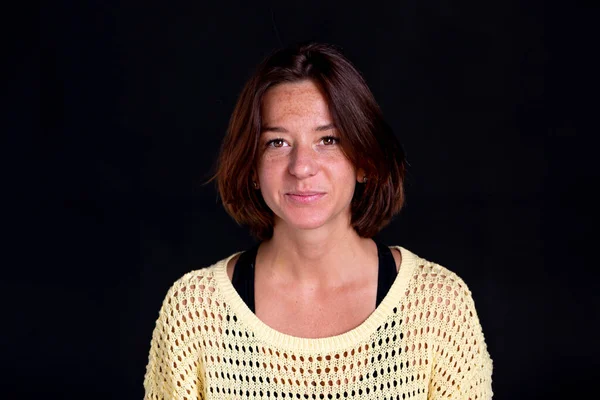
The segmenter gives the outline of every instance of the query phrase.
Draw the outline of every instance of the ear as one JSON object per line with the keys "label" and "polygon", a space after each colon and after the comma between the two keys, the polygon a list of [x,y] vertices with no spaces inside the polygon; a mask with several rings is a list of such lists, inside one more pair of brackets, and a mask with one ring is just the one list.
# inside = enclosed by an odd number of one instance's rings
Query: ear
{"label": "ear", "polygon": [[364,169],[360,168],[358,168],[356,172],[356,179],[358,183],[362,183],[364,182],[364,178],[366,173],[365,173]]}
{"label": "ear", "polygon": [[258,177],[255,171],[254,170],[251,174],[251,179],[254,189],[259,189],[260,186],[258,182]]}

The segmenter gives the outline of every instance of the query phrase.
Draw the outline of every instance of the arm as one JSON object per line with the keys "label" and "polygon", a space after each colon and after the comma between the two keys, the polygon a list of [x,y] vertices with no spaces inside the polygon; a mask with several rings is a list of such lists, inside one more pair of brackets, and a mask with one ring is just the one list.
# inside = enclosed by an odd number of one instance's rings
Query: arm
{"label": "arm", "polygon": [[448,285],[448,279],[444,282],[442,290],[438,292],[441,301],[437,312],[443,314],[443,318],[438,315],[439,324],[432,333],[434,346],[433,350],[434,360],[432,367],[432,379],[430,383],[429,399],[452,399],[487,400],[492,398],[493,392],[491,388],[493,363],[489,355],[480,323],[476,312],[473,298],[465,283],[454,274]]}
{"label": "arm", "polygon": [[169,291],[164,301],[152,335],[151,346],[144,382],[145,393],[144,400],[197,400],[205,398],[203,391],[204,386],[200,348],[196,337],[199,314],[192,310],[187,299],[190,290],[185,291],[186,283],[177,281]]}

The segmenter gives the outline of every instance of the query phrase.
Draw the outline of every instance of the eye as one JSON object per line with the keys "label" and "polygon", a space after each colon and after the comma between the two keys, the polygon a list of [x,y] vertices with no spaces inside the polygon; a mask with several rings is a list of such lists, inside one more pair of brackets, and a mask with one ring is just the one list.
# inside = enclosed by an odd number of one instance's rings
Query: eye
{"label": "eye", "polygon": [[285,141],[284,140],[280,138],[276,138],[276,139],[269,140],[266,144],[267,147],[272,147],[279,148],[284,146],[285,145]]}
{"label": "eye", "polygon": [[332,136],[326,136],[321,139],[324,145],[331,145],[338,144],[339,142],[339,138]]}

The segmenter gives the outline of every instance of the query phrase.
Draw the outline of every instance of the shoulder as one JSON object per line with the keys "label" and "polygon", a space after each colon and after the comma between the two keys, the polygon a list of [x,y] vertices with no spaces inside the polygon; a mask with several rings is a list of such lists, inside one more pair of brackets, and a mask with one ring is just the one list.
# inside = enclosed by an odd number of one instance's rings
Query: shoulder
{"label": "shoulder", "polygon": [[235,253],[209,266],[190,271],[182,276],[173,283],[169,289],[164,300],[163,307],[182,303],[186,306],[188,301],[195,302],[207,297],[215,293],[218,282],[223,276],[227,276],[227,266],[232,259],[236,259],[240,253]]}
{"label": "shoulder", "polygon": [[400,267],[400,272],[405,269],[403,272],[409,276],[409,283],[407,289],[415,292],[444,295],[442,297],[455,296],[471,296],[471,292],[463,279],[456,273],[452,270],[434,261],[422,257],[400,246],[392,246],[393,249],[397,249],[401,254],[402,260]]}
{"label": "shoulder", "polygon": [[435,262],[427,260],[425,260],[416,268],[414,279],[422,282],[437,283],[437,287],[449,291],[452,289],[457,290],[469,295],[471,293],[465,281],[458,275],[450,269]]}
{"label": "shoulder", "polygon": [[410,275],[408,284],[404,293],[404,301],[401,308],[411,314],[413,320],[420,318],[420,312],[424,317],[430,324],[444,332],[453,332],[457,329],[471,332],[471,336],[475,334],[482,336],[482,330],[472,293],[467,284],[461,277],[451,270],[435,262],[415,256],[414,268]]}

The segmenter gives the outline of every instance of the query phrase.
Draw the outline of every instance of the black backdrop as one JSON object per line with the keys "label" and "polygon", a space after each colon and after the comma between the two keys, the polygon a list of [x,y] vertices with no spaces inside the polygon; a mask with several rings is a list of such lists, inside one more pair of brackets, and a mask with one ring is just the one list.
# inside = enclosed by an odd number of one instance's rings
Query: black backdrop
{"label": "black backdrop", "polygon": [[351,6],[345,2],[305,2],[289,5],[273,2],[201,4],[78,2],[52,2],[41,8],[41,46],[16,45],[17,52],[29,62],[17,63],[13,72],[27,79],[21,83],[8,82],[18,109],[10,120],[16,134],[10,136],[6,165],[12,190],[5,220],[11,235],[1,292],[5,299],[2,366],[7,381],[2,398],[21,398],[27,395],[55,398],[140,398],[153,325],[167,288],[185,272],[208,265],[253,243],[253,239],[227,216],[218,202],[214,185],[206,184],[237,95],[256,64],[275,47],[301,40],[314,39],[339,44],[362,72],[407,152],[410,167],[405,210],[379,236],[390,244],[399,244],[458,273],[471,288],[494,365],[493,388],[497,399],[577,397],[595,384],[598,353],[591,323],[597,316],[596,276],[584,252],[593,234],[589,211],[596,204],[585,189],[597,183],[593,146],[583,143],[575,122],[594,107],[580,103],[591,67],[577,60],[591,49],[582,43],[592,18],[560,16],[567,29],[555,35],[545,23],[547,11],[541,3],[410,1],[392,5],[365,3]]}

